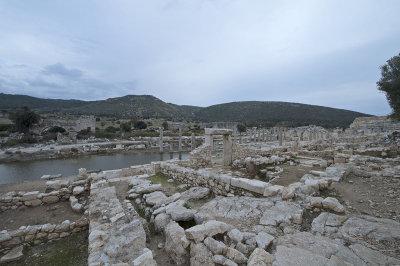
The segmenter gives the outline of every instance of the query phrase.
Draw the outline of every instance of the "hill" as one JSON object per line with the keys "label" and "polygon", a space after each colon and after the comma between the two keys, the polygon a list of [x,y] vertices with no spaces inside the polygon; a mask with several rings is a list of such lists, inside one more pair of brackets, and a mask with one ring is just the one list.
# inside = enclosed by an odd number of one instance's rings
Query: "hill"
{"label": "hill", "polygon": [[151,95],[130,95],[104,100],[92,101],[50,99],[44,99],[23,95],[13,95],[0,93],[0,110],[5,110],[10,111],[24,105],[26,105],[40,113],[58,112],[64,114],[92,114],[98,116],[112,116],[122,118],[137,118],[141,119],[152,118],[159,118],[173,120],[185,120],[205,122],[226,121],[232,121],[244,123],[250,126],[255,125],[273,126],[280,122],[288,126],[298,126],[312,124],[328,127],[347,127],[356,117],[371,116],[362,113],[346,110],[313,105],[283,102],[268,102],[254,101],[234,102],[202,107],[183,105],[178,105],[165,102]]}
{"label": "hill", "polygon": [[248,101],[244,102],[234,102],[210,106],[202,109],[196,112],[196,119],[202,121],[208,122],[217,121],[228,121],[249,122],[253,125],[273,126],[282,121],[286,126],[299,126],[312,124],[327,127],[346,127],[353,122],[356,117],[365,117],[370,115],[352,111],[346,110],[306,104],[283,102],[275,102]]}

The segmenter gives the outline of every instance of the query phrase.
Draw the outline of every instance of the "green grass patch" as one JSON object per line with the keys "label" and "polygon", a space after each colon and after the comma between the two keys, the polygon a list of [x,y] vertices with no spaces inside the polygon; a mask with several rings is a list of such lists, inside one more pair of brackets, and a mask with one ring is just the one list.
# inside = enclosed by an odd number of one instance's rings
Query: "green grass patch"
{"label": "green grass patch", "polygon": [[175,186],[175,187],[179,185],[180,184],[179,182],[175,180],[172,183],[168,182],[169,179],[173,179],[171,177],[166,175],[162,173],[158,173],[154,175],[149,177],[148,179],[153,183],[156,184],[161,184],[164,186]]}
{"label": "green grass patch", "polygon": [[88,253],[88,231],[84,231],[82,232],[76,233],[61,240],[31,247],[25,248],[24,257],[19,261],[6,264],[8,265],[16,266],[29,265],[68,266],[70,265],[79,266],[87,265]]}
{"label": "green grass patch", "polygon": [[185,207],[187,209],[191,209],[191,207],[186,201],[183,205],[183,207]]}
{"label": "green grass patch", "polygon": [[304,231],[310,231],[311,229],[312,221],[321,213],[317,212],[311,212],[311,210],[305,209],[304,210],[302,215],[302,219],[301,230]]}

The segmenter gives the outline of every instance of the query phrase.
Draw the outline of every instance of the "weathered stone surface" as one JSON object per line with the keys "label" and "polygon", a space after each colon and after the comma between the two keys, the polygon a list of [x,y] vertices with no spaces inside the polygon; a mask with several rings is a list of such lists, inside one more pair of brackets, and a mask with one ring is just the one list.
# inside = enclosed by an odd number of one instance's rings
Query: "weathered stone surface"
{"label": "weathered stone surface", "polygon": [[177,201],[172,203],[167,206],[166,207],[166,213],[171,216],[171,219],[175,221],[188,221],[193,219],[194,217],[194,212],[190,209],[185,208],[187,207],[183,207],[183,206],[185,202],[183,200],[179,200]]}
{"label": "weathered stone surface", "polygon": [[256,242],[258,247],[263,249],[267,249],[268,247],[272,242],[272,241],[276,238],[271,235],[265,232],[261,231],[255,238]]}
{"label": "weathered stone surface", "polygon": [[[143,250],[143,254],[138,257],[132,262],[133,266],[157,266],[157,264],[153,257],[152,251],[146,248]],[[113,265],[115,265],[114,263]],[[128,263],[127,265],[129,265]]]}
{"label": "weathered stone surface", "polygon": [[229,238],[233,240],[233,241],[237,243],[241,243],[242,242],[244,237],[242,232],[235,228],[231,230],[228,233]]}
{"label": "weathered stone surface", "polygon": [[59,198],[56,196],[46,196],[42,198],[42,200],[43,202],[48,204],[51,203],[55,203],[59,201]]}
{"label": "weathered stone surface", "polygon": [[247,266],[267,266],[272,265],[273,262],[275,258],[274,257],[274,256],[264,250],[265,249],[260,248],[256,248],[252,253],[249,258]]}
{"label": "weathered stone surface", "polygon": [[85,190],[83,186],[75,186],[73,189],[73,195],[76,195],[74,196],[82,194],[84,191]]}
{"label": "weathered stone surface", "polygon": [[294,187],[290,187],[290,186],[288,187],[284,187],[282,191],[282,195],[281,196],[283,200],[286,200],[291,199],[295,196],[295,192],[296,188]]}
{"label": "weathered stone surface", "polygon": [[142,194],[150,193],[156,191],[158,191],[162,189],[162,185],[161,184],[157,184],[151,185],[147,183],[146,183],[142,185],[139,185],[135,187],[131,190],[133,193]]}
{"label": "weathered stone surface", "polygon": [[237,266],[238,264],[232,261],[221,255],[214,255],[213,258],[213,262],[217,264],[219,264],[225,266]]}
{"label": "weathered stone surface", "polygon": [[387,256],[379,252],[366,247],[359,244],[355,244],[349,246],[350,249],[364,261],[370,265],[400,265],[400,260]]}
{"label": "weathered stone surface", "polygon": [[199,200],[207,197],[210,195],[211,191],[209,188],[201,187],[193,187],[188,190],[181,193],[181,199],[186,201],[193,200]]}
{"label": "weathered stone surface", "polygon": [[[313,254],[314,257],[321,256],[327,259],[334,255],[342,260],[342,261],[350,263],[354,265],[364,265],[365,263],[356,255],[348,248],[339,241],[334,240],[326,237],[320,236],[316,236],[308,232],[300,232],[293,234],[288,234],[276,239],[277,245],[285,246],[290,248],[297,248],[308,251],[307,254],[309,253]],[[303,251],[302,251],[298,253],[304,253]],[[278,255],[276,255],[277,259],[278,261]],[[295,254],[296,250],[293,250]],[[287,250],[291,252],[291,250]],[[302,256],[301,254],[298,256]]]}
{"label": "weathered stone surface", "polygon": [[186,238],[184,229],[175,222],[171,221],[166,227],[164,231],[165,237],[165,249],[169,256],[174,260],[177,265],[185,265],[188,261],[188,250],[186,249],[190,243]]}
{"label": "weathered stone surface", "polygon": [[372,217],[372,216],[361,215],[357,216],[351,217],[344,222],[342,226],[339,230],[339,233],[346,237],[366,237],[371,239],[380,240],[386,240],[391,241],[396,240],[400,240],[400,223],[392,220]]}
{"label": "weathered stone surface", "polygon": [[226,255],[228,259],[230,259],[237,263],[246,263],[247,261],[247,257],[243,254],[237,250],[233,248],[228,248],[227,251]]}
{"label": "weathered stone surface", "polygon": [[230,228],[231,230],[231,226],[223,222],[215,221],[207,221],[205,224],[197,225],[186,230],[185,233],[187,238],[191,240],[193,240],[197,243],[203,241],[204,238],[208,236],[213,236],[217,234],[221,234],[227,232]]}
{"label": "weathered stone surface", "polygon": [[208,265],[212,266],[215,265],[213,261],[213,256],[210,250],[208,250],[206,246],[204,244],[200,243],[191,243],[190,248],[190,265],[193,266],[203,266]]}
{"label": "weathered stone surface", "polygon": [[207,237],[204,241],[204,243],[210,251],[212,251],[213,254],[220,255],[226,254],[227,248],[227,247],[223,242],[219,241],[216,240],[211,237]]}
{"label": "weathered stone surface", "polygon": [[154,222],[155,231],[158,232],[162,232],[167,225],[171,220],[170,216],[165,213],[160,213],[155,217]]}
{"label": "weathered stone surface", "polygon": [[307,197],[306,201],[310,207],[318,207],[318,208],[322,207],[322,201],[325,200],[321,197]]}
{"label": "weathered stone surface", "polygon": [[283,190],[284,187],[279,185],[273,185],[271,186],[266,186],[263,194],[266,197],[271,197],[276,195]]}
{"label": "weathered stone surface", "polygon": [[25,201],[25,205],[28,206],[36,207],[37,206],[41,205],[42,201],[39,199],[35,199],[33,200]]}
{"label": "weathered stone surface", "polygon": [[289,224],[293,218],[294,215],[299,214],[301,215],[303,211],[299,204],[291,202],[283,201],[278,201],[274,206],[270,208],[265,210],[264,214],[261,218],[259,223],[262,225],[276,226],[282,223],[285,223]]}
{"label": "weathered stone surface", "polygon": [[69,230],[70,228],[70,224],[72,223],[68,220],[63,221],[61,224],[60,224],[55,227],[54,231],[57,232],[65,232]]}
{"label": "weathered stone surface", "polygon": [[342,225],[343,223],[347,218],[346,216],[342,216],[331,213],[323,212],[317,217],[313,220],[312,225],[312,230],[313,232],[326,233],[330,234],[338,231],[338,227]]}
{"label": "weathered stone surface", "polygon": [[330,197],[326,197],[322,202],[322,207],[325,209],[329,209],[334,211],[338,213],[342,213],[345,212],[344,206],[335,198]]}
{"label": "weathered stone surface", "polygon": [[278,266],[299,265],[316,266],[327,265],[329,260],[324,257],[317,254],[314,254],[306,250],[298,248],[292,247],[294,248],[288,248],[284,246],[277,246],[277,251],[275,255],[276,261],[275,259],[274,265]]}
{"label": "weathered stone surface", "polygon": [[58,190],[64,187],[68,187],[69,183],[69,181],[67,180],[51,180],[46,182],[46,188],[52,190]]}
{"label": "weathered stone surface", "polygon": [[269,199],[265,198],[239,197],[216,197],[216,198],[205,204],[200,208],[199,213],[212,216],[218,218],[225,218],[238,220],[245,219],[257,219],[261,217],[264,213],[274,205]]}
{"label": "weathered stone surface", "polygon": [[23,244],[12,249],[5,255],[0,259],[0,264],[7,263],[19,260],[23,257]]}
{"label": "weathered stone surface", "polygon": [[28,201],[37,199],[38,194],[39,196],[39,191],[31,191],[33,192],[28,192],[24,194],[23,193],[22,200],[23,201]]}
{"label": "weathered stone surface", "polygon": [[168,205],[180,199],[181,198],[181,194],[180,193],[176,193],[171,196],[165,199],[158,203],[153,207],[158,208],[162,205]]}
{"label": "weathered stone surface", "polygon": [[167,198],[165,194],[163,192],[159,191],[156,191],[151,193],[143,195],[143,197],[146,201],[146,204],[151,205],[151,206],[156,205],[162,201]]}

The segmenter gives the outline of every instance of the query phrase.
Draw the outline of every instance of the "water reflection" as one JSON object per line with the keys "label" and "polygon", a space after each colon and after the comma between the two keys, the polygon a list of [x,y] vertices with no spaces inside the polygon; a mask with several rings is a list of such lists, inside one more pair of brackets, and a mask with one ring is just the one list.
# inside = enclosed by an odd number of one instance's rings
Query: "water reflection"
{"label": "water reflection", "polygon": [[16,162],[0,164],[0,184],[11,183],[17,183],[27,181],[39,180],[42,175],[49,174],[56,174],[61,173],[64,177],[78,174],[78,168],[85,168],[89,170],[107,170],[125,168],[134,165],[147,164],[154,161],[161,161],[175,158],[184,160],[189,158],[188,153],[171,153],[148,152],[144,153],[128,153],[101,155],[90,155],[77,158],[65,159],[54,159]]}

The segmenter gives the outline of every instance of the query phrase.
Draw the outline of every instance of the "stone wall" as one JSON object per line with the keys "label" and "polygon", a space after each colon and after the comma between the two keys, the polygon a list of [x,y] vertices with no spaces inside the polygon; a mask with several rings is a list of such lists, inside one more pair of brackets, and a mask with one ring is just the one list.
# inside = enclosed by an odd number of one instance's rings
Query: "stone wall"
{"label": "stone wall", "polygon": [[73,222],[66,220],[59,224],[50,224],[36,225],[22,226],[16,230],[9,230],[11,231],[4,230],[0,232],[0,250],[7,250],[19,245],[23,244],[36,245],[46,242],[59,240],[70,235],[70,234],[89,229],[88,228],[88,221],[87,217],[83,216],[83,217]]}
{"label": "stone wall", "polygon": [[400,131],[400,122],[396,122],[392,120],[385,116],[379,117],[362,117],[356,118],[353,122],[345,132],[348,135],[375,135],[381,133],[390,133],[394,131]]}
{"label": "stone wall", "polygon": [[188,184],[192,186],[198,186],[210,188],[214,194],[219,195],[237,194],[241,194],[245,192],[251,192],[263,195],[265,187],[269,185],[268,183],[257,180],[252,180],[244,178],[235,178],[228,175],[216,173],[205,169],[196,170],[191,168],[183,167],[171,162],[161,162],[159,165],[159,171],[164,174],[167,175],[181,183]]}
{"label": "stone wall", "polygon": [[62,200],[67,200],[73,195],[78,196],[88,189],[88,180],[86,179],[74,181],[74,182],[66,180],[60,179],[62,180],[51,180],[46,182],[46,185],[48,193],[40,193],[39,191],[23,192],[17,192],[13,191],[0,195],[0,212],[6,211],[11,209],[15,209],[19,208],[23,206],[31,207],[35,207],[44,204],[50,204],[55,203]]}
{"label": "stone wall", "polygon": [[192,151],[190,154],[189,164],[194,168],[198,169],[199,168],[211,167],[212,163],[211,158],[212,147],[209,145],[205,145],[205,144]]}

